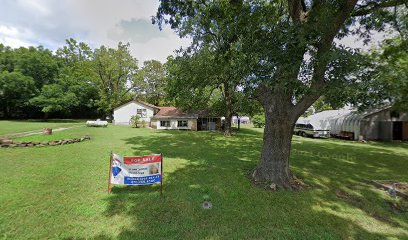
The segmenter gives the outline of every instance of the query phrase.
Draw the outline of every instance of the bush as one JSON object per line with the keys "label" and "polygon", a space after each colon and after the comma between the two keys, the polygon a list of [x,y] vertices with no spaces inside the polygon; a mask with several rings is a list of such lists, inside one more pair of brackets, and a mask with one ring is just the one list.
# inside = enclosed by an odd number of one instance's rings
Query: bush
{"label": "bush", "polygon": [[265,125],[265,117],[262,115],[256,115],[254,116],[253,116],[252,120],[254,127],[259,128],[263,128]]}
{"label": "bush", "polygon": [[131,126],[132,128],[136,128],[140,127],[138,125],[140,122],[140,116],[136,115],[135,115],[131,117]]}
{"label": "bush", "polygon": [[147,124],[148,123],[144,120],[141,121],[141,125],[144,129],[145,128]]}

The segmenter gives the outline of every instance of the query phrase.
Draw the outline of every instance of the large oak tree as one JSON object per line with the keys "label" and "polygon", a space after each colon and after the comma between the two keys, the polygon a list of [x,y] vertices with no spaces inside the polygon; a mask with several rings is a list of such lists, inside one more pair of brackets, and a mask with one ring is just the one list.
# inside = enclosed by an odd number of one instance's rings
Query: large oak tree
{"label": "large oak tree", "polygon": [[242,87],[251,90],[263,106],[266,120],[264,134],[264,140],[260,162],[251,175],[254,182],[272,182],[283,188],[292,188],[291,181],[293,177],[289,168],[289,160],[293,127],[296,120],[321,96],[330,93],[335,96],[345,85],[358,82],[358,76],[353,73],[359,65],[356,60],[359,56],[355,50],[346,48],[338,42],[345,36],[358,35],[368,40],[372,30],[382,31],[391,27],[396,12],[393,8],[406,7],[406,0],[287,0],[273,1],[251,0],[245,1],[237,0],[190,1],[162,0],[154,21],[160,24],[167,23],[178,32],[181,37],[188,36],[193,39],[192,46],[186,50],[193,54],[201,48],[211,46],[215,52],[221,50],[216,43],[221,42],[226,53],[231,52],[229,60],[244,73]]}

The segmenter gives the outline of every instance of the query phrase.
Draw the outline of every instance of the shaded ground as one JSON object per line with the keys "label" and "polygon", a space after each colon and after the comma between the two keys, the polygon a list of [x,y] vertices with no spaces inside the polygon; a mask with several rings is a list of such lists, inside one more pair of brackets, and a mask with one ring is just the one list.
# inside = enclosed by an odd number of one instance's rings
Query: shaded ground
{"label": "shaded ground", "polygon": [[[246,176],[247,172],[255,167],[259,158],[262,136],[258,130],[244,129],[234,137],[226,138],[219,133],[171,131],[157,131],[146,129],[133,129],[126,127],[110,126],[106,128],[81,128],[69,130],[91,135],[91,141],[70,145],[29,150],[23,149],[1,149],[0,154],[2,165],[0,172],[3,187],[0,197],[0,234],[12,238],[106,239],[110,238],[125,239],[331,239],[408,239],[408,212],[394,213],[387,202],[391,199],[385,192],[365,183],[366,179],[394,179],[407,182],[408,144],[363,144],[334,140],[311,139],[295,137],[293,141],[293,152],[291,160],[292,171],[313,188],[307,191],[271,193],[251,186]],[[111,150],[122,155],[139,155],[162,152],[164,156],[164,198],[160,198],[159,186],[129,187],[114,187],[111,194],[106,194],[106,184],[108,172],[108,157]],[[204,210],[200,205],[208,195],[213,205],[212,210]]]}

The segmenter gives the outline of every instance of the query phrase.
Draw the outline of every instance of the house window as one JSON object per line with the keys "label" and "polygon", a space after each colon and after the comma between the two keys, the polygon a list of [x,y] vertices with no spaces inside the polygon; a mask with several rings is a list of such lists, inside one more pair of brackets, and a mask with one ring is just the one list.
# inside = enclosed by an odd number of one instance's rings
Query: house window
{"label": "house window", "polygon": [[391,111],[390,115],[392,119],[393,118],[399,118],[400,116],[399,112],[395,111]]}
{"label": "house window", "polygon": [[186,120],[179,120],[177,124],[178,127],[188,127],[188,121]]}
{"label": "house window", "polygon": [[160,126],[163,127],[170,127],[170,121],[160,121]]}
{"label": "house window", "polygon": [[146,109],[137,109],[137,115],[141,117],[147,117],[147,113]]}

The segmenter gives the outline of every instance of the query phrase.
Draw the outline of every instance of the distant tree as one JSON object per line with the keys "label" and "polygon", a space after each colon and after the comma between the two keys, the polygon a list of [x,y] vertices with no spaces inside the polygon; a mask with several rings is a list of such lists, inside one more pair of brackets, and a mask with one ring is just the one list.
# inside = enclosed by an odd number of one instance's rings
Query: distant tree
{"label": "distant tree", "polygon": [[324,96],[323,96],[318,99],[317,99],[315,103],[306,110],[304,114],[302,114],[302,117],[307,117],[316,113],[328,110],[330,110],[334,109],[330,103],[328,102],[327,101]]}
{"label": "distant tree", "polygon": [[15,50],[8,46],[4,46],[3,44],[0,44],[0,72],[6,71],[11,72],[12,72],[15,70],[16,62]]}
{"label": "distant tree", "polygon": [[37,89],[41,89],[42,85],[53,83],[58,75],[59,69],[56,57],[52,53],[51,51],[40,46],[35,48],[36,47],[23,48],[15,49],[15,59],[16,63],[14,71],[21,71],[21,73],[34,79]]}
{"label": "distant tree", "polygon": [[93,56],[93,52],[89,45],[83,42],[78,42],[74,39],[72,38],[68,38],[70,39],[66,39],[66,45],[56,51],[56,54],[60,61],[62,61],[62,64],[69,65],[75,65],[78,63],[83,63],[92,60]]}
{"label": "distant tree", "polygon": [[29,99],[35,95],[37,91],[36,89],[34,80],[30,76],[25,76],[19,72],[12,72],[4,71],[0,73],[0,102],[1,110],[4,118],[20,116],[24,114],[23,111],[25,109],[29,106]]}
{"label": "distant tree", "polygon": [[39,107],[44,114],[44,119],[47,119],[50,113],[69,113],[72,107],[78,105],[79,101],[77,97],[73,92],[69,91],[69,88],[65,87],[61,84],[54,83],[52,84],[43,85],[40,95],[37,96],[31,99],[30,102],[33,106]]}
{"label": "distant tree", "polygon": [[78,99],[79,103],[77,106],[72,106],[71,112],[83,116],[92,116],[96,115],[97,106],[96,101],[99,99],[97,83],[98,76],[94,68],[93,53],[92,49],[85,43],[77,41],[73,39],[66,39],[66,45],[56,51],[56,55],[60,65],[59,84],[63,85],[69,91],[75,94]]}
{"label": "distant tree", "polygon": [[351,96],[351,102],[363,110],[375,106],[392,105],[397,110],[404,111],[408,111],[408,53],[406,49],[408,49],[408,38],[403,38],[400,36],[394,39],[386,41],[382,44],[381,48],[373,52],[370,56],[371,60],[367,66],[369,71],[364,82],[355,88],[349,91],[355,93]]}
{"label": "distant tree", "polygon": [[118,45],[117,49],[110,48],[102,46],[94,51],[94,69],[97,75],[96,84],[98,88],[99,98],[96,102],[100,110],[106,114],[112,116],[114,108],[129,99],[129,93],[134,87],[132,82],[138,70],[137,63],[137,59],[131,56],[129,48],[130,44],[124,44],[120,42]]}
{"label": "distant tree", "polygon": [[165,68],[162,63],[156,60],[150,60],[144,62],[142,68],[138,72],[135,77],[133,82],[135,91],[138,98],[142,98],[146,101],[157,106],[163,105],[166,101],[165,96],[166,73]]}
{"label": "distant tree", "polygon": [[231,136],[231,120],[236,106],[235,94],[241,79],[235,75],[236,71],[228,60],[228,56],[221,54],[216,54],[210,47],[206,46],[201,49],[191,56],[188,51],[174,58],[169,58],[167,62],[169,78],[167,88],[169,96],[174,98],[178,105],[182,106],[187,109],[212,109],[219,115],[225,117],[224,132],[225,136]]}

